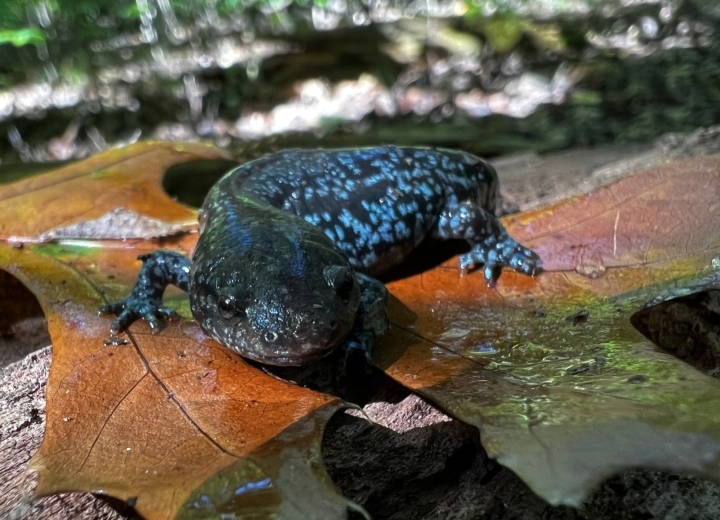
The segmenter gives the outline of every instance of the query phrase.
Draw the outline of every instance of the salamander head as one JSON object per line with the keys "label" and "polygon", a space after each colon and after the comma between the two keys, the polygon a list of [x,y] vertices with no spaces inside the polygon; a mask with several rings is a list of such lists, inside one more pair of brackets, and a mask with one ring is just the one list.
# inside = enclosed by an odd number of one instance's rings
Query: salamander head
{"label": "salamander head", "polygon": [[276,262],[266,261],[244,269],[227,270],[218,265],[208,273],[198,276],[190,293],[193,313],[203,329],[217,340],[245,357],[271,365],[299,365],[322,357],[330,352],[348,336],[353,327],[360,300],[360,291],[353,269],[348,265],[311,266],[302,273],[295,273],[286,269],[278,269]]}

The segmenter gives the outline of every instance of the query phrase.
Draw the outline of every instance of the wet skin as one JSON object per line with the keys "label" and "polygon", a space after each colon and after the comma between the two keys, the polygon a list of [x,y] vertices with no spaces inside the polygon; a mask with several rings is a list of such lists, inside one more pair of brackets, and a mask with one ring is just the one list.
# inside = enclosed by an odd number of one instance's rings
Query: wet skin
{"label": "wet skin", "polygon": [[538,256],[512,239],[493,213],[497,195],[497,175],[485,161],[465,152],[440,149],[389,146],[376,148],[329,150],[291,150],[273,154],[233,169],[212,187],[200,212],[200,236],[191,260],[175,252],[162,250],[140,257],[144,263],[132,293],[125,300],[104,306],[100,311],[118,314],[110,329],[113,334],[126,329],[135,319],[146,319],[154,332],[174,313],[161,304],[165,287],[172,283],[189,293],[191,310],[201,327],[217,341],[250,359],[274,365],[300,365],[324,356],[339,346],[364,349],[368,357],[375,337],[389,328],[385,307],[387,292],[383,284],[371,277],[397,264],[426,238],[467,240],[472,249],[459,257],[462,272],[482,264],[486,280],[492,285],[499,267],[507,266],[532,276],[542,269]]}

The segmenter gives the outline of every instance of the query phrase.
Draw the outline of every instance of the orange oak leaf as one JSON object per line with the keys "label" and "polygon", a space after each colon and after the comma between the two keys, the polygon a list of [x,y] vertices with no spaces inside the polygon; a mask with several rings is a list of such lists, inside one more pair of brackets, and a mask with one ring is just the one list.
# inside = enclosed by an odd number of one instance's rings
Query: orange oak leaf
{"label": "orange oak leaf", "polygon": [[227,154],[209,145],[188,143],[172,143],[147,141],[108,151],[44,174],[31,177],[0,187],[0,240],[19,242],[45,242],[50,240],[88,238],[145,238],[165,236],[197,228],[197,211],[174,201],[162,190],[161,182],[167,168],[177,163],[194,160],[227,158]]}
{"label": "orange oak leaf", "polygon": [[[346,405],[339,400],[277,379],[245,363],[239,356],[209,339],[189,317],[187,298],[178,291],[170,291],[169,302],[186,318],[169,324],[162,334],[153,335],[143,323],[133,325],[125,343],[105,345],[112,317],[96,315],[99,306],[129,293],[140,266],[137,255],[163,246],[189,254],[198,235],[180,232],[195,227],[195,211],[172,201],[159,187],[164,168],[179,161],[220,155],[204,146],[148,143],[102,154],[51,173],[0,187],[0,214],[13,217],[4,222],[5,239],[34,240],[64,225],[66,239],[47,244],[14,244],[0,241],[0,268],[17,278],[36,296],[47,319],[53,357],[47,389],[47,425],[42,445],[29,466],[40,475],[36,495],[75,490],[107,494],[128,501],[146,518],[200,518],[230,514],[293,518],[346,518],[350,503],[339,495],[320,463],[320,444],[325,423],[335,411]],[[122,205],[139,216],[152,218],[175,235],[165,239],[141,240],[82,240],[86,235],[74,236],[85,220],[107,214]],[[41,215],[37,207],[45,208],[48,215]],[[70,216],[85,207],[77,218]]]}
{"label": "orange oak leaf", "polygon": [[97,307],[104,302],[103,293],[115,295],[123,285],[117,283],[137,268],[137,248],[114,248],[107,244],[100,248],[69,246],[0,247],[0,267],[20,279],[37,297],[44,309],[53,346],[53,358],[47,390],[47,425],[44,440],[30,467],[39,473],[38,495],[74,490],[109,494],[131,502],[145,518],[199,517],[233,511],[273,514],[290,511],[293,518],[312,518],[321,511],[324,518],[345,518],[347,503],[336,491],[319,463],[323,425],[343,403],[336,399],[276,379],[250,366],[233,353],[207,338],[192,320],[173,321],[160,335],[152,335],[144,324],[134,325],[127,344],[104,346],[102,340],[108,336],[109,317],[97,317]]}
{"label": "orange oak leaf", "polygon": [[541,255],[546,271],[532,279],[505,270],[495,290],[486,288],[482,275],[460,276],[455,259],[429,272],[390,284],[393,330],[374,348],[374,359],[392,378],[430,398],[452,414],[480,428],[482,441],[489,454],[521,476],[537,494],[555,504],[578,505],[597,482],[618,471],[639,467],[698,473],[720,479],[720,383],[655,346],[631,325],[631,316],[639,310],[674,297],[720,286],[720,156],[711,156],[672,164],[647,171],[587,194],[546,208],[504,219],[511,235]]}

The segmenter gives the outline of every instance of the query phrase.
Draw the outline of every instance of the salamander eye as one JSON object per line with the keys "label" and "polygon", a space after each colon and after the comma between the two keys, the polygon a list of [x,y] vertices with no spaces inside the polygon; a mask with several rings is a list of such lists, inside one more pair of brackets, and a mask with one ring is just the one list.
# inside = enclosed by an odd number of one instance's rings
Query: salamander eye
{"label": "salamander eye", "polygon": [[347,299],[353,291],[355,284],[355,278],[352,270],[346,267],[338,266],[330,266],[325,268],[324,275],[328,283],[335,291],[338,296],[344,299]]}
{"label": "salamander eye", "polygon": [[219,315],[224,319],[229,320],[229,319],[243,317],[245,314],[244,301],[246,301],[246,294],[235,287],[226,289],[220,292],[217,301],[217,310]]}
{"label": "salamander eye", "polygon": [[217,303],[218,312],[222,318],[226,319],[230,319],[235,316],[235,297],[232,295],[221,295]]}

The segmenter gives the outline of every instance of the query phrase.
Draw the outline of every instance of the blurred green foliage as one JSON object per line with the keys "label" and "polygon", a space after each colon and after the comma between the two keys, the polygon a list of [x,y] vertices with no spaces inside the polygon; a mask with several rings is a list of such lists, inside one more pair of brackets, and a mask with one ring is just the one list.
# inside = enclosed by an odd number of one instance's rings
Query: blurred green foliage
{"label": "blurred green foliage", "polygon": [[546,150],[616,141],[625,142],[641,142],[653,139],[667,132],[680,132],[715,125],[720,121],[720,43],[714,41],[709,48],[672,49],[642,58],[620,58],[612,55],[598,57],[587,67],[586,76],[564,104],[545,106],[530,116],[513,122],[517,134],[525,136],[529,142],[539,143]]}
{"label": "blurred green foliage", "polygon": [[[401,35],[416,38],[420,52],[412,86],[436,88],[452,94],[456,87],[441,78],[432,84],[422,62],[427,53],[441,59],[484,53],[482,75],[474,75],[468,87],[492,92],[502,89],[503,73],[502,66],[513,53],[521,57],[522,69],[550,79],[561,63],[583,74],[566,100],[557,105],[547,104],[522,120],[498,115],[475,120],[458,110],[449,116],[405,114],[392,117],[368,116],[363,136],[329,120],[326,137],[348,147],[367,139],[376,142],[400,141],[407,144],[458,146],[490,155],[521,150],[548,150],[613,141],[648,141],[666,132],[687,131],[720,123],[720,3],[713,0],[666,0],[675,6],[674,21],[703,22],[712,32],[711,44],[685,48],[662,49],[645,57],[630,57],[615,49],[603,50],[588,45],[588,30],[602,35],[621,25],[620,32],[645,16],[657,17],[657,6],[639,5],[628,7],[614,18],[599,12],[581,19],[576,16],[532,17],[514,9],[541,5],[530,0],[464,0],[468,9],[463,17],[440,20],[432,42],[410,31],[411,24],[396,23],[393,30]],[[221,18],[244,11],[253,36],[290,41],[304,51],[278,55],[260,62],[252,76],[244,66],[191,70],[204,85],[217,85],[206,93],[202,107],[215,107],[216,117],[231,122],[245,109],[265,110],[285,101],[295,82],[309,78],[327,78],[331,83],[368,73],[393,86],[404,65],[393,62],[384,51],[389,24],[372,24],[350,29],[316,30],[307,22],[309,6],[328,6],[328,0],[167,0],[179,25],[204,30],[198,22],[211,9]],[[123,38],[138,34],[144,9],[152,8],[155,20],[165,15],[154,0],[0,0],[0,90],[36,83],[92,84],[101,73],[129,63],[153,63],[152,47],[175,51],[179,46],[167,40],[167,20],[154,22],[159,41],[127,46],[122,56]],[[70,105],[65,108],[0,121],[0,136],[6,135],[11,124],[27,142],[41,143],[61,134],[76,120],[106,136],[122,136],[137,128],[146,134],[161,123],[174,122],[188,111],[182,76],[163,77],[147,73],[141,81],[121,83],[139,103],[139,110],[90,110]],[[556,0],[552,5],[561,13],[577,1]],[[464,38],[480,50],[454,51]],[[586,6],[610,5],[616,0],[583,0]],[[0,159],[8,143],[6,139],[0,143]],[[183,41],[187,52],[197,41]],[[396,5],[411,4],[412,0],[397,0]],[[219,38],[212,34],[200,34],[199,38]],[[118,47],[101,45],[118,40]],[[347,0],[362,8],[361,0]]]}
{"label": "blurred green foliage", "polygon": [[[85,17],[89,19],[96,19],[100,14],[117,16],[127,20],[135,20],[139,19],[143,5],[149,5],[145,2],[137,2],[133,0],[1,0],[0,5],[0,29],[22,30],[27,26],[29,18],[33,18],[32,11],[43,10],[51,19],[60,16],[69,19],[77,17]],[[322,7],[327,6],[327,0],[168,0],[169,7],[180,17],[187,16],[190,20],[200,11],[208,7],[216,8],[219,14],[228,14],[254,7],[260,7],[275,11],[280,11],[294,5],[304,6],[311,5]]]}
{"label": "blurred green foliage", "polygon": [[47,34],[44,30],[33,27],[26,27],[19,29],[8,29],[0,30],[0,44],[8,43],[18,47],[30,44],[39,44],[44,42],[47,38]]}
{"label": "blurred green foliage", "polygon": [[[89,40],[111,33],[113,27],[129,22],[136,23],[140,20],[144,9],[156,7],[141,0],[0,0],[0,45],[9,44],[18,47],[45,43],[48,39],[48,34],[43,28],[43,20],[54,21],[64,21],[73,26],[82,28],[80,34],[74,34],[74,38]],[[270,13],[279,13],[294,7],[327,6],[327,0],[168,0],[167,4],[179,22],[190,22],[206,9],[212,9],[222,16],[260,9]],[[111,18],[113,22],[100,27],[96,23],[102,15]]]}

